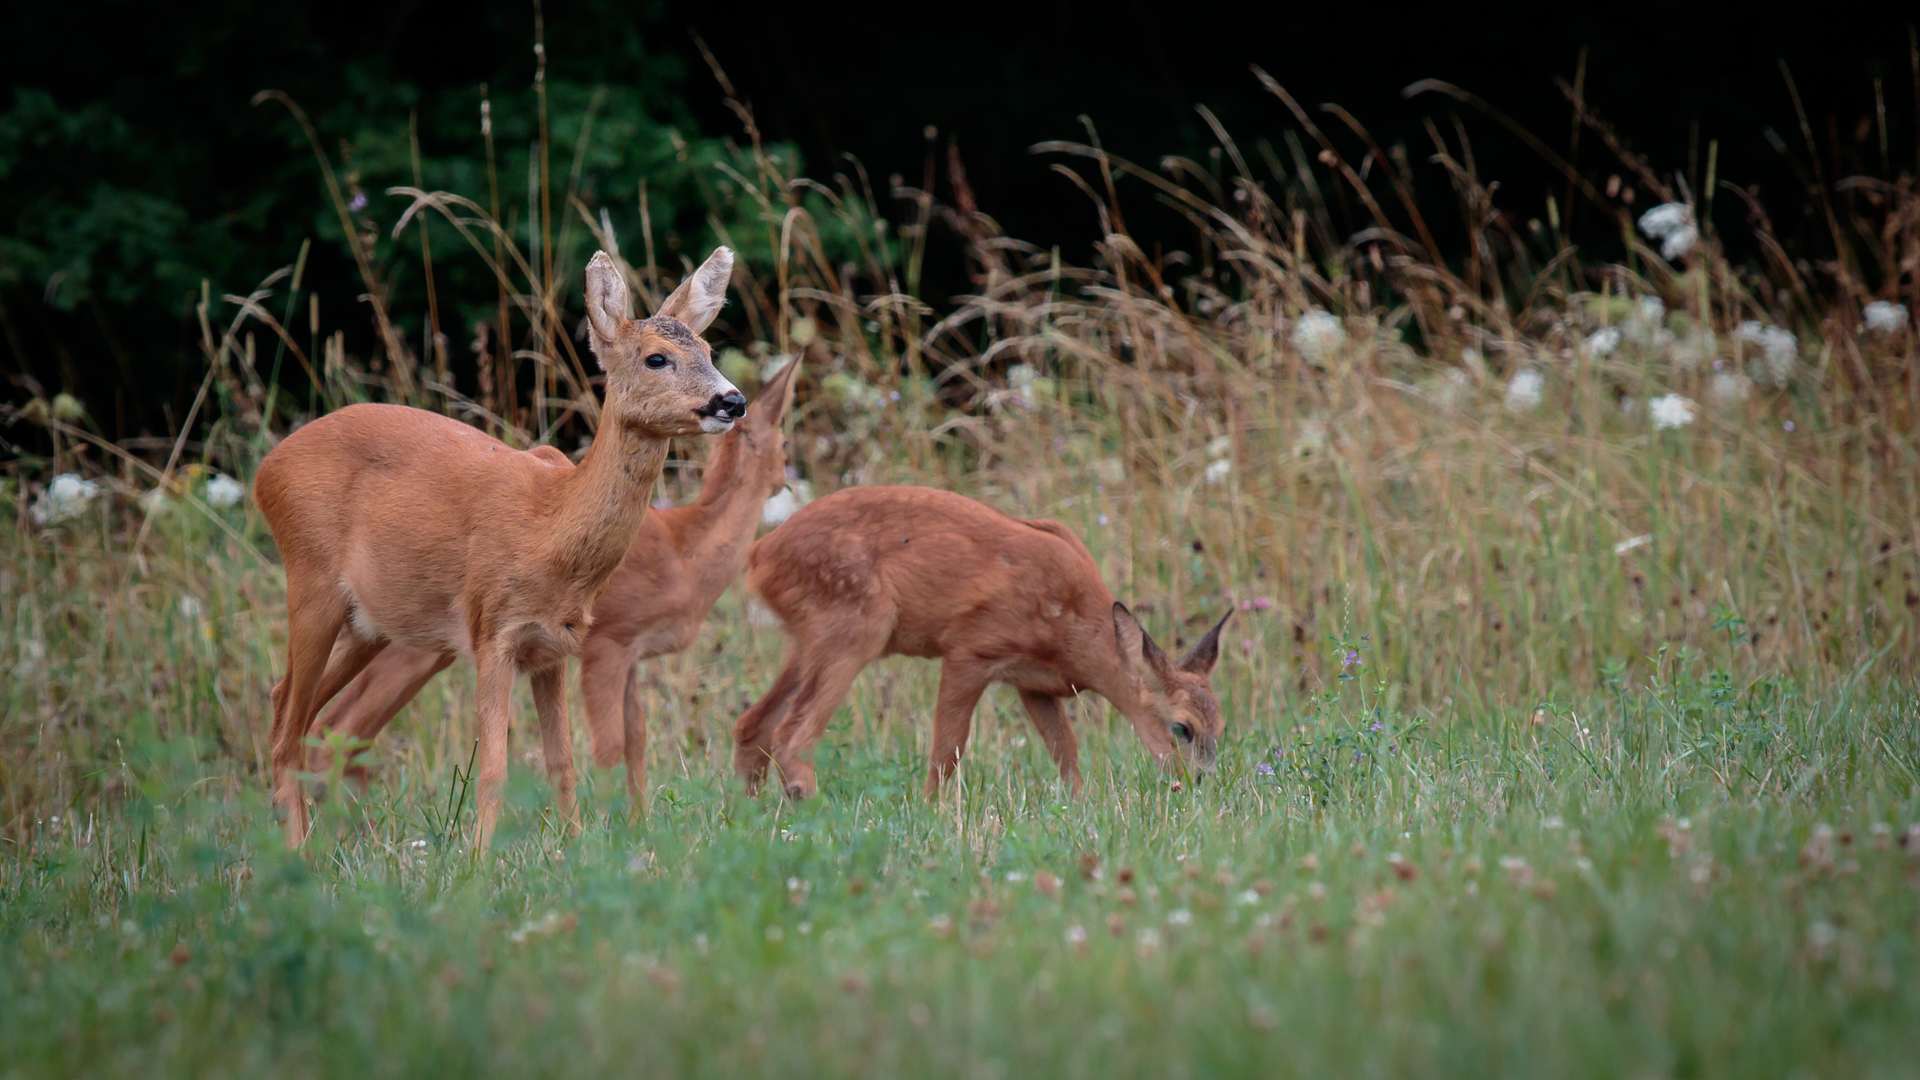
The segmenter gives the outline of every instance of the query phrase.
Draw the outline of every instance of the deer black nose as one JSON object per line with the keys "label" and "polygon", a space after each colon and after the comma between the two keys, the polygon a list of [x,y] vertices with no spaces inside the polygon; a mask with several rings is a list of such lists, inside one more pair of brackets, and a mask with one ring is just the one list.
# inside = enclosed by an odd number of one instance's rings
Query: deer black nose
{"label": "deer black nose", "polygon": [[738,418],[743,417],[747,407],[747,399],[739,390],[733,389],[726,393],[714,395],[704,412],[711,416]]}

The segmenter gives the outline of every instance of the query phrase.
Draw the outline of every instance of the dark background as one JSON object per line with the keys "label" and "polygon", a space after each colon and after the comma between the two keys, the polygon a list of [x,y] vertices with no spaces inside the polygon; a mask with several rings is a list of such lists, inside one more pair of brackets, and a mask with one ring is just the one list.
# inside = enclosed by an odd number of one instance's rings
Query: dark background
{"label": "dark background", "polygon": [[[1092,117],[1107,148],[1149,164],[1168,152],[1201,156],[1213,142],[1193,106],[1206,103],[1237,139],[1276,138],[1293,120],[1247,70],[1260,64],[1310,109],[1327,100],[1347,106],[1383,144],[1405,142],[1415,163],[1431,152],[1420,120],[1457,112],[1472,136],[1481,175],[1501,180],[1499,205],[1522,217],[1537,216],[1565,181],[1488,118],[1434,95],[1407,101],[1401,91],[1417,78],[1442,78],[1480,94],[1562,153],[1569,143],[1570,108],[1552,80],[1572,78],[1585,48],[1587,100],[1663,171],[1702,170],[1708,139],[1720,140],[1720,177],[1759,188],[1781,231],[1819,259],[1804,183],[1816,162],[1827,177],[1915,172],[1911,7],[1855,3],[1783,6],[1666,5],[1090,4],[617,3],[606,0],[552,0],[544,12],[556,115],[604,84],[614,140],[589,164],[589,200],[626,207],[635,178],[647,177],[667,245],[689,253],[708,242],[690,164],[673,160],[667,129],[708,147],[741,132],[693,39],[700,34],[771,138],[797,145],[811,175],[824,179],[856,155],[874,177],[921,181],[930,150],[956,139],[981,206],[1012,234],[1084,260],[1096,226],[1087,202],[1028,149],[1039,140],[1083,138],[1079,115]],[[417,112],[428,183],[478,194],[477,84],[491,84],[503,147],[503,184],[523,191],[533,69],[530,5],[388,2],[7,4],[0,17],[0,394],[17,403],[38,392],[79,394],[104,434],[169,433],[199,380],[192,302],[206,278],[214,295],[245,290],[314,239],[308,283],[364,344],[366,319],[348,320],[356,284],[306,142],[281,108],[248,104],[260,88],[285,89],[311,113],[329,148],[374,196],[405,176],[408,113]],[[937,303],[967,287],[952,243],[930,258],[927,297]],[[491,291],[450,253],[443,289],[485,306]],[[1818,150],[1809,153],[1778,65],[1784,59],[1798,83]],[[1884,80],[1891,163],[1881,164],[1873,79]],[[1592,214],[1573,238],[1604,258],[1610,228]],[[417,327],[419,302],[396,267],[395,311]],[[1579,161],[1596,178],[1616,170],[1589,134]],[[1451,199],[1437,170],[1423,170],[1421,197]],[[398,207],[376,201],[372,212],[389,224]],[[406,237],[386,257],[410,258]],[[1136,229],[1168,225],[1143,213]]]}

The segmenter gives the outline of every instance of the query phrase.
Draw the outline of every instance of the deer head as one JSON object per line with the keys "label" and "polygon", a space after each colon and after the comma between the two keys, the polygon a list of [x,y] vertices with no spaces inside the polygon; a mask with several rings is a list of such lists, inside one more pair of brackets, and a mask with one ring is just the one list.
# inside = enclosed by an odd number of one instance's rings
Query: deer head
{"label": "deer head", "polygon": [[615,425],[656,439],[726,431],[746,412],[746,398],[713,367],[710,347],[698,336],[711,324],[723,303],[733,264],[732,251],[721,246],[663,302],[655,316],[641,320],[630,319],[629,292],[624,278],[606,252],[596,253],[586,269],[586,304],[592,349],[606,377],[605,413]]}
{"label": "deer head", "polygon": [[1218,658],[1219,635],[1232,611],[1218,621],[1177,665],[1169,660],[1124,604],[1114,603],[1113,621],[1121,665],[1138,681],[1139,697],[1165,727],[1189,774],[1202,777],[1214,767],[1224,722],[1208,680]]}

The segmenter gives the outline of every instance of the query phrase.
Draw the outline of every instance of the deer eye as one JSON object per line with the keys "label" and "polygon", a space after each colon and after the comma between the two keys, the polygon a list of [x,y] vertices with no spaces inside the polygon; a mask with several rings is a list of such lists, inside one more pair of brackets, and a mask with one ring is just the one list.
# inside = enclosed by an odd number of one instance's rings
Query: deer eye
{"label": "deer eye", "polygon": [[669,366],[670,362],[668,358],[661,354],[656,353],[646,356],[644,362],[648,368],[657,369],[661,369]]}
{"label": "deer eye", "polygon": [[1184,742],[1193,742],[1193,735],[1189,726],[1184,723],[1174,723],[1171,727],[1172,733],[1179,739]]}

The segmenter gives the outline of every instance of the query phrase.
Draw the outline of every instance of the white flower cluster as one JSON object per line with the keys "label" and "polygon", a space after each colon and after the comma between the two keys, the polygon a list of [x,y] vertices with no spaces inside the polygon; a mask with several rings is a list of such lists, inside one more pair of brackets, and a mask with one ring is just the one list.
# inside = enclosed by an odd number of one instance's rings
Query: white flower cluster
{"label": "white flower cluster", "polygon": [[1347,334],[1339,317],[1320,309],[1311,309],[1296,320],[1291,337],[1294,347],[1309,361],[1320,362],[1334,355],[1347,340]]}
{"label": "white flower cluster", "polygon": [[1232,471],[1231,451],[1232,439],[1228,436],[1219,436],[1208,443],[1206,449],[1209,460],[1203,474],[1203,480],[1209,486],[1217,484],[1224,480]]}
{"label": "white flower cluster", "polygon": [[99,485],[72,473],[63,473],[56,476],[30,507],[29,512],[36,524],[44,527],[78,517],[100,493]]}
{"label": "white flower cluster", "polygon": [[1692,249],[1699,239],[1692,208],[1683,203],[1666,203],[1651,208],[1642,215],[1638,223],[1641,232],[1650,239],[1661,241],[1661,256],[1671,262]]}
{"label": "white flower cluster", "polygon": [[246,491],[244,486],[234,479],[223,474],[216,473],[205,485],[204,494],[205,501],[214,509],[227,509],[237,504],[245,497]]}
{"label": "white flower cluster", "polygon": [[1583,343],[1583,350],[1591,358],[1598,359],[1610,356],[1618,347],[1622,339],[1622,331],[1616,327],[1605,327],[1588,336]]}
{"label": "white flower cluster", "polygon": [[1784,388],[1791,379],[1798,361],[1799,345],[1796,335],[1782,328],[1751,320],[1738,324],[1733,335],[1735,341],[1758,346],[1762,363],[1758,369],[1763,381],[1776,388]]}
{"label": "white flower cluster", "polygon": [[1863,320],[1867,329],[1875,333],[1886,335],[1897,334],[1909,325],[1909,309],[1903,304],[1882,300],[1878,300],[1867,304],[1863,311]]}
{"label": "white flower cluster", "polygon": [[1691,400],[1678,394],[1668,394],[1649,400],[1648,412],[1654,431],[1673,430],[1689,426],[1695,418],[1696,404]]}
{"label": "white flower cluster", "polygon": [[1531,368],[1524,368],[1513,376],[1505,390],[1504,404],[1507,410],[1516,414],[1532,411],[1543,402],[1544,378],[1539,372]]}

